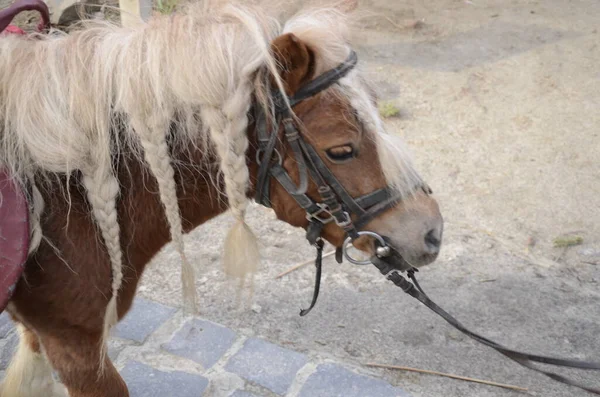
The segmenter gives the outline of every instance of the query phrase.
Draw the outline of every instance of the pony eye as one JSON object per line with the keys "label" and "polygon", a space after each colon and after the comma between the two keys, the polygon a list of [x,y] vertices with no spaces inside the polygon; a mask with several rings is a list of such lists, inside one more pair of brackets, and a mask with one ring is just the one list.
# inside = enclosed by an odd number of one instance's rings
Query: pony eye
{"label": "pony eye", "polygon": [[339,146],[331,148],[326,150],[326,153],[329,159],[334,162],[345,162],[351,160],[355,155],[355,151],[351,145],[342,145],[344,146]]}

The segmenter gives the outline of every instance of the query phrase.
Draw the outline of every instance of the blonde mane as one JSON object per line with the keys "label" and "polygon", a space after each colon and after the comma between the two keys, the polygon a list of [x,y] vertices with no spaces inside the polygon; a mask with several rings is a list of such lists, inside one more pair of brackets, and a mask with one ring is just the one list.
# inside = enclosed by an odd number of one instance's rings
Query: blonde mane
{"label": "blonde mane", "polygon": [[[107,22],[87,21],[77,30],[68,34],[57,32],[31,40],[10,36],[0,38],[0,166],[8,169],[19,182],[30,184],[36,193],[35,176],[70,175],[75,171],[81,172],[93,215],[100,230],[110,258],[112,271],[112,294],[105,316],[105,338],[117,320],[116,300],[122,281],[122,255],[116,206],[121,188],[113,166],[113,158],[124,152],[132,153],[156,177],[172,239],[182,258],[185,309],[195,314],[197,307],[193,268],[185,257],[181,223],[175,186],[173,159],[169,155],[167,140],[170,123],[177,119],[177,134],[171,137],[181,147],[200,147],[217,153],[230,209],[236,221],[226,240],[223,261],[226,273],[240,277],[255,271],[259,256],[255,237],[244,221],[249,185],[249,174],[246,162],[248,114],[254,93],[266,91],[259,73],[277,74],[277,66],[270,51],[270,42],[281,33],[293,32],[316,52],[317,73],[337,65],[346,58],[350,50],[347,16],[333,8],[303,11],[282,23],[265,9],[239,4],[227,4],[214,9],[195,2],[176,15],[157,17],[134,28],[124,28]],[[340,92],[348,97],[360,116],[375,133],[386,175],[392,185],[408,193],[418,179],[406,154],[383,133],[382,123],[356,71],[342,81]],[[44,204],[38,191],[32,205],[34,240],[39,242],[39,217]],[[264,107],[270,107],[268,94],[262,97]]]}

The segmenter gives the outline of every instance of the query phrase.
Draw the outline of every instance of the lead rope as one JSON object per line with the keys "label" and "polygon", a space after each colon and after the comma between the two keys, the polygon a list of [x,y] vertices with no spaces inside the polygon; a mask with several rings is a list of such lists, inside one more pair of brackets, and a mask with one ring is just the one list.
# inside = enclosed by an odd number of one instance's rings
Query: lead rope
{"label": "lead rope", "polygon": [[[542,374],[558,382],[584,390],[596,395],[600,395],[600,389],[586,386],[573,381],[561,375],[539,369],[534,366],[532,362],[580,369],[595,370],[600,370],[600,363],[561,359],[518,352],[507,348],[468,329],[429,298],[420,285],[415,276],[418,269],[412,268],[407,271],[407,275],[412,283],[407,280],[395,269],[390,266],[375,255],[370,260],[385,277],[399,287],[406,293],[413,297],[440,316],[455,328],[476,341],[494,349],[506,357],[527,368]],[[301,310],[300,316],[304,316],[310,312],[315,305],[319,294],[322,268],[322,262],[323,240],[319,237],[314,244],[317,249],[317,257],[315,261],[316,272],[315,277],[315,284],[312,302],[309,308]],[[337,249],[336,258],[341,263],[341,255]]]}
{"label": "lead rope", "polygon": [[469,330],[458,321],[429,298],[420,286],[414,274],[417,269],[412,269],[407,272],[412,283],[408,281],[396,270],[392,268],[375,256],[372,259],[373,263],[387,279],[391,281],[406,293],[415,298],[445,320],[451,325],[466,335],[479,342],[494,349],[508,358],[525,367],[540,373],[552,379],[561,383],[576,387],[596,395],[600,395],[600,389],[588,387],[573,381],[561,375],[539,369],[534,366],[532,362],[582,369],[593,370],[600,370],[600,363],[560,359],[535,355],[514,351]]}

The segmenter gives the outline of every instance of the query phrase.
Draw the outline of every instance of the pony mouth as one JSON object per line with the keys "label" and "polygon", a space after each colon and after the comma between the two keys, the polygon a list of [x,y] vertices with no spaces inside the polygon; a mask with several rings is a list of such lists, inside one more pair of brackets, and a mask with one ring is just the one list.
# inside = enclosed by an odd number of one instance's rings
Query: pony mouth
{"label": "pony mouth", "polygon": [[[439,252],[414,252],[409,246],[408,248],[399,246],[389,237],[382,235],[382,239],[385,241],[385,245],[389,252],[386,256],[379,258],[386,261],[391,266],[398,270],[404,271],[409,269],[420,268],[431,264],[436,261],[439,255]],[[372,255],[377,255],[377,249],[381,246],[381,242],[376,239],[372,239],[369,243],[369,253]]]}
{"label": "pony mouth", "polygon": [[395,247],[390,238],[378,234],[373,232],[359,232],[367,235],[363,236],[352,242],[352,245],[365,256],[369,258],[365,260],[356,260],[347,254],[345,247],[348,242],[348,238],[345,242],[338,250],[343,250],[343,256],[352,263],[359,265],[374,264],[374,261],[380,262],[384,262],[392,268],[404,272],[418,267],[433,261],[429,258],[418,258],[415,265],[413,259],[408,259]]}
{"label": "pony mouth", "polygon": [[382,256],[378,255],[378,248],[381,247],[380,242],[376,239],[371,239],[369,246],[369,254],[377,256],[381,260],[385,261],[389,265],[397,270],[403,271],[423,267],[432,263],[438,258],[439,252],[433,253],[425,253],[418,255],[410,255],[402,250],[397,248],[388,236],[381,236],[385,242],[386,249],[389,249],[389,254]]}
{"label": "pony mouth", "polygon": [[411,263],[403,256],[394,249],[392,249],[392,253],[384,258],[379,258],[385,261],[389,265],[395,269],[401,271],[406,271],[420,266],[418,265],[416,266]]}
{"label": "pony mouth", "polygon": [[[393,262],[390,262],[391,265],[396,264],[399,266],[408,266],[411,268],[420,268],[431,264],[436,261],[440,253],[424,253],[416,256],[412,256],[402,253],[395,249],[393,245],[389,245],[393,248],[391,258],[393,258]],[[404,269],[398,268],[398,270],[406,270]]]}

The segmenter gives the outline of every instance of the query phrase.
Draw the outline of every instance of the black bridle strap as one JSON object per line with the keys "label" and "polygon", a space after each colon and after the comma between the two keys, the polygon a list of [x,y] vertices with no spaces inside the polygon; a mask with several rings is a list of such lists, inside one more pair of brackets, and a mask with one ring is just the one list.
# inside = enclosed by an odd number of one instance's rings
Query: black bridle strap
{"label": "black bridle strap", "polygon": [[346,206],[348,210],[357,216],[362,216],[365,212],[339,182],[320,157],[312,146],[307,144],[302,140],[301,145],[304,152],[310,160],[315,170],[319,173],[326,184],[329,185]]}
{"label": "black bridle strap", "polygon": [[[335,218],[337,224],[343,228],[346,233],[354,239],[358,237],[357,228],[353,223],[351,217],[352,215],[361,227],[378,215],[395,205],[402,197],[394,193],[388,188],[379,189],[355,199],[346,190],[329,169],[312,146],[304,141],[294,123],[291,107],[323,91],[335,84],[355,67],[358,59],[355,52],[351,51],[347,59],[341,64],[317,77],[298,89],[294,95],[288,98],[290,107],[286,107],[280,92],[271,95],[275,111],[272,129],[268,126],[265,110],[256,104],[254,110],[258,144],[257,161],[259,165],[255,198],[258,203],[270,207],[269,191],[270,187],[269,181],[271,176],[275,177],[289,194],[307,211],[307,216],[311,223],[311,237],[316,233],[315,223],[322,223],[318,230],[321,231],[323,225],[331,221],[330,217]],[[281,156],[276,149],[279,125],[282,121],[284,128],[285,138],[290,146],[298,166],[299,178],[297,187],[283,167]],[[308,186],[308,173],[319,187],[319,191],[323,203],[317,204],[305,194]],[[335,197],[330,191],[335,192]]]}
{"label": "black bridle strap", "polygon": [[314,213],[318,212],[322,209],[314,203],[314,201],[304,193],[294,193],[296,186],[295,184],[286,171],[281,165],[276,164],[271,167],[270,172],[271,174],[303,209],[308,213]]}
{"label": "black bridle strap", "polygon": [[[274,176],[291,196],[306,210],[310,218],[323,223],[329,222],[328,218],[318,216],[323,212],[335,218],[338,225],[342,226],[349,235],[356,237],[356,227],[351,223],[350,214],[360,219],[363,224],[390,207],[400,200],[400,196],[393,197],[390,189],[379,189],[355,200],[345,189],[329,169],[312,146],[306,143],[295,126],[291,110],[284,106],[280,94],[273,94],[276,113],[274,122],[278,126],[281,121],[284,127],[285,138],[291,148],[298,167],[299,177],[299,186],[295,184],[283,168],[282,164],[273,164],[273,160],[281,162],[280,155],[275,148],[278,140],[277,127],[270,132],[264,110],[257,106],[255,110],[257,135],[259,146],[257,157],[259,164],[255,198],[261,204],[270,207],[269,192],[269,177]],[[345,62],[319,76],[300,88],[293,96],[287,99],[292,106],[328,88],[347,75],[357,63],[357,54],[352,50]],[[318,205],[305,195],[307,189],[309,173],[319,188],[325,207]],[[328,189],[332,189],[337,197],[329,194]],[[368,210],[377,205],[381,205],[375,210]],[[341,200],[341,206],[336,198]],[[277,155],[275,160],[273,154]]]}
{"label": "black bridle strap", "polygon": [[275,133],[268,135],[267,131],[266,116],[257,106],[255,109],[256,128],[259,147],[256,159],[259,165],[256,187],[255,200],[259,203],[267,207],[271,207],[269,196],[269,181],[270,177],[269,172],[269,168],[272,162],[275,149],[278,139],[278,135]]}
{"label": "black bridle strap", "polygon": [[[350,72],[356,65],[358,58],[355,52],[351,51],[347,59],[335,68],[331,69],[302,86],[292,97],[288,98],[290,109],[285,105],[280,92],[276,92],[272,98],[276,114],[285,116],[283,122],[287,140],[291,146],[299,168],[300,183],[293,192],[300,195],[306,192],[308,181],[307,172],[298,142],[296,137],[298,133],[297,129],[293,126],[292,113],[290,108],[308,98],[328,88]],[[268,179],[268,170],[277,139],[277,131],[280,120],[278,116],[273,132],[269,133],[264,110],[255,105],[256,130],[258,135],[259,154],[263,156],[263,161],[259,160],[259,167],[255,198],[261,204],[270,207]]]}
{"label": "black bridle strap", "polygon": [[307,168],[302,151],[301,144],[302,140],[301,140],[299,132],[295,126],[291,117],[287,117],[281,121],[284,126],[285,136],[288,143],[292,149],[298,168],[299,178],[299,185],[294,192],[289,192],[297,195],[306,193],[308,186],[308,175]]}
{"label": "black bridle strap", "polygon": [[315,262],[316,271],[315,284],[313,293],[313,297],[309,309],[301,309],[300,316],[304,316],[308,314],[312,310],[316,303],[319,295],[322,267],[322,253],[324,244],[323,240],[319,238],[315,244],[317,251],[317,256]]}
{"label": "black bridle strap", "polygon": [[358,60],[357,54],[353,51],[351,52],[345,61],[336,67],[327,71],[309,82],[300,88],[293,96],[288,99],[292,107],[306,99],[311,97],[327,89],[349,73],[355,66]]}
{"label": "black bridle strap", "polygon": [[557,374],[539,369],[534,366],[533,362],[565,367],[590,370],[600,370],[600,363],[588,362],[583,361],[562,359],[524,353],[509,349],[495,342],[469,330],[458,321],[429,298],[421,288],[416,279],[413,272],[409,271],[409,277],[413,280],[414,284],[405,279],[401,274],[376,256],[374,256],[370,259],[383,275],[406,293],[415,298],[445,320],[451,325],[460,331],[478,342],[494,349],[508,358],[527,368],[543,374],[556,381],[585,390],[596,395],[600,395],[600,389],[587,387],[562,376]]}
{"label": "black bridle strap", "polygon": [[362,208],[370,208],[391,197],[394,196],[394,191],[387,187],[385,188],[378,189],[372,192],[355,199],[356,203]]}
{"label": "black bridle strap", "polygon": [[354,221],[355,227],[359,229],[363,228],[370,221],[384,212],[392,208],[398,204],[402,200],[402,196],[397,194],[395,195],[390,195],[390,193],[384,189],[380,191],[376,191],[375,193],[380,192],[380,198],[379,202],[372,206],[360,217]]}

